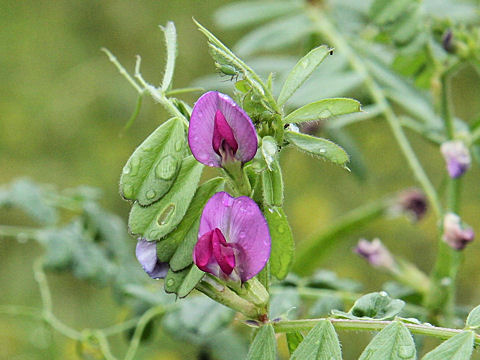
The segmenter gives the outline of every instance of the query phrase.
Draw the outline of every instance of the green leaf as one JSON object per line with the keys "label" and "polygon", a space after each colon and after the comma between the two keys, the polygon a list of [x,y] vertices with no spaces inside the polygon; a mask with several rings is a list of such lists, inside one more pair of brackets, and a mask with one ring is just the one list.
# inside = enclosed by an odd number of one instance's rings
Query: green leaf
{"label": "green leaf", "polygon": [[416,360],[416,348],[412,336],[406,327],[401,322],[394,321],[377,334],[362,353],[359,360]]}
{"label": "green leaf", "polygon": [[390,298],[385,292],[374,292],[363,296],[358,299],[348,313],[335,310],[331,312],[336,316],[352,319],[357,319],[366,318],[380,320],[386,320],[394,318],[402,310],[405,305],[405,301]]}
{"label": "green leaf", "polygon": [[185,144],[185,135],[184,126],[181,119],[177,118],[172,118],[159,127],[136,149],[127,162],[123,170],[120,180],[120,188],[123,198],[131,200],[137,200],[140,205],[145,206],[149,205],[157,201],[168,192],[176,178],[181,164],[183,151]]}
{"label": "green leaf", "polygon": [[343,310],[344,304],[341,298],[335,295],[326,295],[321,297],[310,307],[309,312],[309,317],[313,318],[328,317],[331,313],[332,310]]}
{"label": "green leaf", "polygon": [[136,202],[132,207],[129,218],[129,229],[132,234],[139,235],[150,241],[154,240],[158,240],[173,231],[183,218],[194,195],[203,169],[203,165],[197,162],[193,156],[189,156],[183,161],[177,178],[170,190],[162,199],[148,207],[143,207]]}
{"label": "green leaf", "polygon": [[164,34],[165,38],[167,53],[167,58],[164,75],[162,83],[162,91],[167,91],[171,86],[175,65],[175,60],[177,53],[177,36],[175,26],[173,22],[169,21],[165,27],[160,26]]}
{"label": "green leaf", "polygon": [[293,16],[289,15],[268,23],[255,29],[239,40],[235,47],[235,51],[240,55],[244,57],[260,51],[269,51],[281,49],[291,45],[301,40],[312,31],[312,27],[311,23],[305,14],[299,14]]}
{"label": "green leaf", "polygon": [[248,1],[241,2],[237,2],[221,7],[214,15],[215,22],[221,27],[225,29],[233,29],[248,26],[266,21],[282,15],[291,14],[296,11],[302,9],[300,2],[286,1],[256,2]]}
{"label": "green leaf", "polygon": [[263,158],[265,161],[267,165],[268,169],[272,171],[272,164],[275,160],[277,156],[278,148],[277,144],[274,138],[270,136],[266,136],[262,138],[261,151]]}
{"label": "green leaf", "polygon": [[276,360],[276,342],[274,330],[272,324],[268,324],[261,327],[258,331],[250,347],[246,360]]}
{"label": "green leaf", "polygon": [[326,99],[308,104],[292,112],[283,119],[283,123],[298,123],[317,120],[324,119],[334,116],[348,114],[361,111],[359,102],[355,100],[346,98],[334,98],[332,99]]}
{"label": "green leaf", "polygon": [[198,283],[203,277],[205,273],[196,267],[193,263],[192,265],[178,272],[174,272],[170,268],[167,274],[164,284],[165,292],[169,293],[173,293],[177,294],[181,298],[187,296],[195,287]]}
{"label": "green leaf", "polygon": [[468,315],[466,322],[466,327],[470,328],[471,329],[476,329],[480,327],[480,305],[472,309]]}
{"label": "green leaf", "polygon": [[58,212],[48,199],[47,193],[37,184],[27,179],[18,179],[13,182],[9,191],[5,191],[4,200],[5,205],[15,206],[20,209],[37,222],[48,225],[54,225],[58,220]]}
{"label": "green leaf", "polygon": [[338,338],[338,337],[332,324],[327,320],[320,320],[318,324],[310,331],[303,341],[298,347],[290,359],[293,360],[315,359],[320,360],[342,360],[340,344]]}
{"label": "green leaf", "polygon": [[299,61],[290,72],[283,86],[277,101],[280,106],[284,104],[295,92],[310,76],[315,69],[316,69],[329,53],[332,50],[327,46],[323,45],[312,50]]}
{"label": "green leaf", "polygon": [[280,280],[286,277],[293,263],[295,245],[292,233],[285,214],[282,208],[277,208],[272,211],[269,209],[264,212],[269,228],[272,241],[270,260],[271,274]]}
{"label": "green leaf", "polygon": [[280,166],[276,159],[271,165],[272,171],[267,170],[262,173],[262,182],[263,188],[264,204],[268,207],[281,207],[283,204],[284,190],[282,174]]}
{"label": "green leaf", "polygon": [[467,360],[471,357],[473,349],[475,335],[473,331],[465,331],[456,335],[444,342],[436,348],[425,355],[421,360]]}
{"label": "green leaf", "polygon": [[317,288],[323,288],[343,291],[352,292],[358,292],[362,290],[362,285],[358,282],[351,279],[345,278],[339,278],[335,272],[327,270],[317,270],[311,278],[307,279],[306,286]]}
{"label": "green leaf", "polygon": [[223,178],[215,178],[206,182],[198,187],[187,211],[184,217],[175,229],[163,239],[157,243],[157,254],[160,261],[164,262],[168,262],[173,271],[178,271],[188,266],[193,262],[192,258],[193,248],[197,240],[199,221],[200,216],[207,201],[217,192],[223,188],[224,182]]}
{"label": "green leaf", "polygon": [[418,0],[397,0],[393,1],[389,0],[374,0],[370,8],[370,15],[377,24],[382,25],[394,21],[399,17],[405,12],[406,12],[411,5],[416,3]]}
{"label": "green leaf", "polygon": [[339,165],[346,167],[346,164],[349,160],[348,154],[339,146],[332,142],[323,138],[319,138],[287,130],[285,132],[285,136],[287,140],[299,149],[311,155],[320,157]]}
{"label": "green leaf", "polygon": [[286,333],[287,347],[288,345],[289,353],[292,354],[297,349],[299,345],[303,340],[303,336],[300,332],[296,331],[294,332],[290,332]]}

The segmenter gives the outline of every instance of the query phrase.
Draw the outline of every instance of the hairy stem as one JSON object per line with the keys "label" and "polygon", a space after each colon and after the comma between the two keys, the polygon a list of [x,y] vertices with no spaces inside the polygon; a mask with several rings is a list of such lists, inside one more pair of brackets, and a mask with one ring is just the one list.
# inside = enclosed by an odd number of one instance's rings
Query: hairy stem
{"label": "hairy stem", "polygon": [[[321,318],[317,319],[289,320],[274,322],[272,324],[276,332],[281,333],[296,331],[307,331],[311,329],[320,322],[326,319],[330,321],[336,330],[372,331],[379,331],[392,323],[394,321],[367,320],[333,319],[329,318]],[[408,328],[411,333],[444,339],[448,339],[464,331],[463,329],[456,329],[437,327],[429,325],[408,323],[403,323],[404,326]],[[480,346],[480,335],[475,334],[475,344]]]}
{"label": "hairy stem", "polygon": [[361,58],[357,56],[345,39],[322,13],[320,9],[311,5],[308,9],[308,15],[312,19],[317,31],[330,41],[335,48],[346,57],[351,66],[364,80],[365,87],[377,105],[383,110],[383,114],[391,128],[394,136],[415,177],[422,187],[429,200],[436,215],[440,218],[442,213],[440,202],[436,191],[426,174],[401,127],[400,122],[389,103],[384,95],[382,90],[369,73],[366,66]]}
{"label": "hairy stem", "polygon": [[[433,318],[442,313],[445,325],[452,325],[454,318],[455,300],[456,280],[459,267],[463,257],[461,252],[453,249],[443,241],[442,235],[440,235],[439,240],[437,260],[431,275],[431,285],[429,295],[426,299],[425,304],[432,313]],[[442,114],[445,124],[447,138],[452,141],[455,137],[454,121],[450,106],[449,95],[449,83],[451,75],[458,65],[456,64],[444,73],[441,78],[441,104]],[[459,213],[460,178],[454,179],[449,177],[447,187],[447,210],[454,213]]]}

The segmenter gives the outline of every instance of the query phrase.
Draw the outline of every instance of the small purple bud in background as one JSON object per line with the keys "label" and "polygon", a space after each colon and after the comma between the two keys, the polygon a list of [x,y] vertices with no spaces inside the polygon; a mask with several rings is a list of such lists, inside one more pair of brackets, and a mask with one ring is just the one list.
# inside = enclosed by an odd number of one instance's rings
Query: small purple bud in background
{"label": "small purple bud in background", "polygon": [[229,162],[238,161],[245,163],[251,160],[256,154],[258,143],[256,132],[253,124],[249,116],[227,95],[214,91],[206,93],[199,98],[193,108],[189,126],[188,137],[189,146],[195,158],[200,162],[208,166],[215,167],[220,167]]}
{"label": "small purple bud in background", "polygon": [[453,178],[457,178],[461,176],[469,169],[471,162],[470,154],[468,149],[462,141],[458,140],[454,140],[446,142],[441,145],[441,151],[447,165],[447,169],[450,177]]}
{"label": "small purple bud in background", "polygon": [[472,228],[468,227],[464,227],[461,220],[459,216],[453,213],[447,213],[444,218],[443,227],[443,240],[451,247],[456,250],[461,250],[465,248],[467,244],[474,240],[474,232]]}
{"label": "small purple bud in background", "polygon": [[444,50],[450,53],[453,53],[455,49],[455,47],[453,41],[453,33],[451,29],[447,29],[442,38],[442,46]]}
{"label": "small purple bud in background", "polygon": [[396,202],[394,206],[396,212],[399,212],[408,216],[414,220],[412,221],[420,221],[424,216],[427,210],[428,206],[427,198],[423,192],[418,189],[408,189],[401,192],[397,195]]}
{"label": "small purple bud in background", "polygon": [[239,279],[244,282],[250,279],[260,272],[266,264],[270,256],[271,240],[267,223],[257,204],[251,198],[244,196],[234,198],[225,192],[219,192],[212,196],[206,204],[201,217],[197,243],[194,248],[193,257],[195,263],[201,270],[221,278],[235,281]]}
{"label": "small purple bud in background", "polygon": [[139,238],[136,247],[136,255],[137,259],[142,266],[144,270],[150,277],[154,279],[158,279],[165,278],[169,269],[168,263],[163,263],[159,261],[158,262],[156,241],[148,241],[142,238]]}
{"label": "small purple bud in background", "polygon": [[354,251],[369,262],[373,266],[377,268],[383,268],[393,270],[395,266],[395,261],[393,257],[389,251],[382,243],[378,238],[376,238],[370,242],[365,239],[360,239]]}

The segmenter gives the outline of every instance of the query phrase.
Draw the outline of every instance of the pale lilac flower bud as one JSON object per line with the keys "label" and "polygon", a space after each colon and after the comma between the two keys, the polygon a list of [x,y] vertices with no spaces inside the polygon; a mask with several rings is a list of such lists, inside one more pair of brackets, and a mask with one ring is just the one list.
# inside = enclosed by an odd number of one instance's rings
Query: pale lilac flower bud
{"label": "pale lilac flower bud", "polygon": [[389,251],[382,243],[377,237],[371,242],[365,239],[360,239],[354,251],[369,262],[373,266],[379,268],[384,268],[392,270],[395,265],[395,261],[393,257]]}
{"label": "pale lilac flower bud", "polygon": [[469,168],[471,163],[471,159],[470,154],[468,149],[465,145],[463,141],[456,140],[446,142],[441,145],[441,151],[447,165],[447,169],[450,177],[453,178],[457,178],[464,174]]}
{"label": "pale lilac flower bud", "polygon": [[467,244],[474,240],[474,232],[472,228],[468,227],[464,227],[461,220],[459,216],[453,213],[447,213],[444,218],[443,227],[443,240],[451,247],[456,250],[461,250],[465,248]]}
{"label": "pale lilac flower bud", "polygon": [[244,282],[250,279],[260,272],[266,264],[270,256],[271,240],[267,223],[257,204],[251,198],[244,196],[234,198],[225,192],[219,192],[212,196],[206,204],[201,217],[197,243],[194,248],[193,257],[195,264],[202,270],[218,277],[235,281],[239,279]]}
{"label": "pale lilac flower bud", "polygon": [[139,238],[136,247],[136,255],[137,259],[142,266],[144,270],[151,278],[156,279],[165,278],[169,269],[168,263],[164,263],[159,261],[157,255],[157,250],[156,241],[148,241],[142,238]]}
{"label": "pale lilac flower bud", "polygon": [[418,221],[422,219],[427,211],[428,205],[427,199],[424,193],[417,189],[408,189],[398,194],[395,206],[395,210],[399,212],[407,215],[411,217],[414,221]]}
{"label": "pale lilac flower bud", "polygon": [[258,143],[256,132],[253,124],[249,116],[227,95],[214,91],[206,93],[200,97],[193,108],[189,126],[188,137],[189,146],[195,158],[200,162],[208,166],[215,167],[221,167],[228,162],[237,161],[245,163],[251,160],[256,154]]}

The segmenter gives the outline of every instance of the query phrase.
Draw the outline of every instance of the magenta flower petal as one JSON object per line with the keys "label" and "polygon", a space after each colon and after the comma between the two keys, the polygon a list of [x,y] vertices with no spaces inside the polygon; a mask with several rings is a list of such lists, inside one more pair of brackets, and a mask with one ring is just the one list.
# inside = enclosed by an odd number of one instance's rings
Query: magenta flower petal
{"label": "magenta flower petal", "polygon": [[[193,257],[196,264],[201,269],[217,276],[232,279],[237,276],[244,282],[253,277],[261,271],[269,259],[271,246],[271,240],[267,223],[257,204],[251,199],[245,196],[234,198],[225,192],[220,192],[211,197],[204,208],[200,222],[199,233],[199,239],[195,247]],[[209,257],[208,264],[205,264],[206,253]]]}
{"label": "magenta flower petal", "polygon": [[200,162],[208,166],[218,167],[222,167],[222,149],[226,148],[230,150],[233,158],[244,163],[250,161],[255,155],[258,144],[255,129],[251,120],[247,114],[228,96],[218,92],[212,91],[206,93],[199,98],[193,109],[189,125],[188,138],[189,145],[193,155]]}
{"label": "magenta flower petal", "polygon": [[167,274],[169,268],[168,263],[163,263],[159,261],[158,262],[156,243],[155,241],[148,241],[142,238],[139,238],[136,247],[136,255],[137,259],[142,266],[144,270],[151,278],[156,279],[164,278]]}

